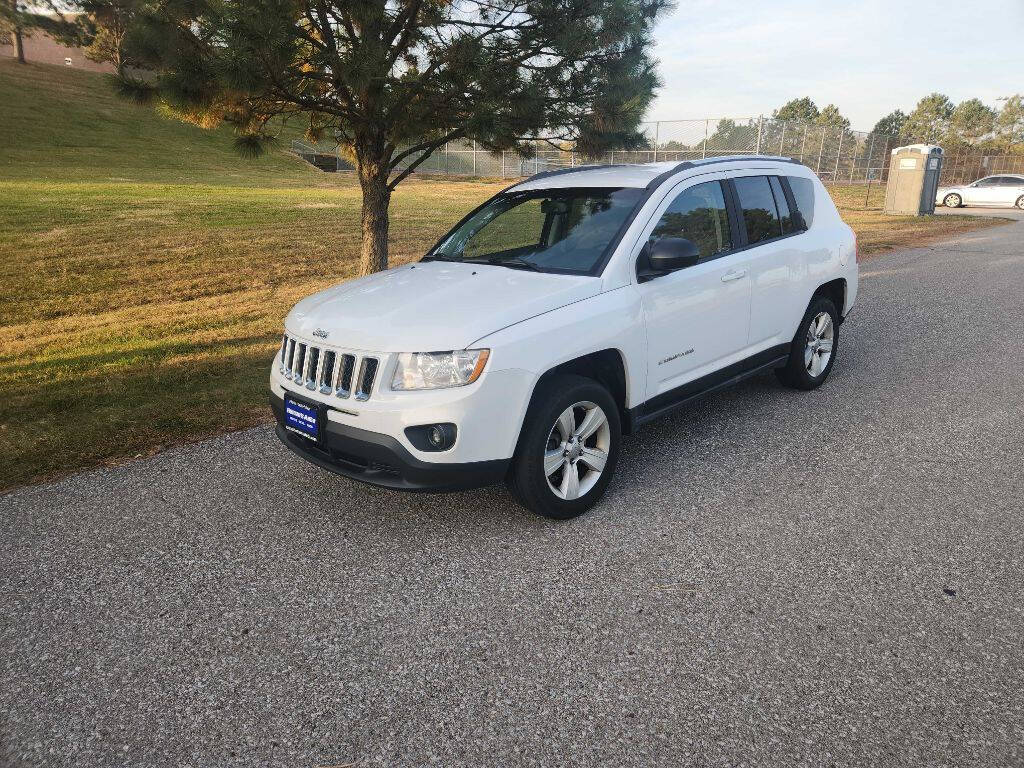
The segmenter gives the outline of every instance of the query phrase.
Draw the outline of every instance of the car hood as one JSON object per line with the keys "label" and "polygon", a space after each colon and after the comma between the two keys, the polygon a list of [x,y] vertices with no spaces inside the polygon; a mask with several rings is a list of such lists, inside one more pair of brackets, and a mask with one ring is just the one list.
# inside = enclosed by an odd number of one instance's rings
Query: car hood
{"label": "car hood", "polygon": [[603,280],[598,277],[541,273],[489,265],[442,262],[421,262],[345,282],[303,299],[290,312],[286,321],[287,331],[306,338],[323,338],[327,344],[351,349],[377,352],[438,351],[466,348],[476,340],[503,328],[600,293]]}

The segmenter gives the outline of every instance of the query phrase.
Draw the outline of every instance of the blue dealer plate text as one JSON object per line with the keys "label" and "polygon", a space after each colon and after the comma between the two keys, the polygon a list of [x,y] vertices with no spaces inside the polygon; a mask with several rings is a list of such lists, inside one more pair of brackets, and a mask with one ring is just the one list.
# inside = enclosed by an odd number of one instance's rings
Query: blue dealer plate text
{"label": "blue dealer plate text", "polygon": [[287,396],[284,400],[284,424],[287,429],[314,440],[318,440],[318,412],[316,408],[294,400]]}

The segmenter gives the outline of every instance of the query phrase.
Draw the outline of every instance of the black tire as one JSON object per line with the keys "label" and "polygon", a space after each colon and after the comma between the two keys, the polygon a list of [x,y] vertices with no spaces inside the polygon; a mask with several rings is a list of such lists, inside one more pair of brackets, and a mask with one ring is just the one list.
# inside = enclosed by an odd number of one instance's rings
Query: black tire
{"label": "black tire", "polygon": [[1015,206],[1019,209],[1020,209],[1024,210],[1024,195],[1023,195],[1017,199],[1015,203]]}
{"label": "black tire", "polygon": [[[524,507],[542,516],[562,520],[576,517],[591,508],[603,495],[614,473],[621,443],[621,424],[618,406],[606,388],[598,382],[578,375],[559,374],[541,383],[531,401],[507,481],[510,491]],[[581,403],[597,405],[604,413],[608,429],[600,431],[600,438],[607,441],[606,460],[594,483],[585,493],[571,500],[559,497],[552,489],[544,470],[545,452],[558,449],[560,434],[555,426],[560,416],[572,406]],[[561,473],[570,470],[586,479],[591,471],[584,456],[562,466]],[[596,434],[585,442],[592,448],[598,447],[588,441],[599,438]]]}
{"label": "black tire", "polygon": [[[838,353],[839,341],[839,316],[834,302],[825,296],[816,296],[812,300],[799,326],[792,343],[789,358],[785,366],[776,370],[776,374],[782,383],[790,387],[803,390],[813,390],[825,382],[833,366]],[[829,316],[832,330],[830,354],[815,376],[808,368],[807,356],[809,344],[809,330],[811,325],[823,312]],[[820,353],[816,350],[810,354],[813,356]]]}
{"label": "black tire", "polygon": [[943,206],[950,208],[958,208],[962,206],[962,198],[960,195],[953,193],[949,193],[943,199]]}

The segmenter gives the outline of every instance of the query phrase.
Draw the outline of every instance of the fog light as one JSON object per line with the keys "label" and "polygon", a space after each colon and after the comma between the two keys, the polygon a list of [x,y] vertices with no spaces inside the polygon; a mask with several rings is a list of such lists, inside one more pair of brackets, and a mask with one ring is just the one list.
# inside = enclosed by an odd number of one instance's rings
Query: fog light
{"label": "fog light", "polygon": [[445,434],[439,425],[433,425],[428,432],[428,439],[431,445],[437,449],[441,449],[445,443]]}
{"label": "fog light", "polygon": [[409,427],[404,430],[410,442],[419,450],[435,452],[448,450],[454,445],[457,433],[456,426],[451,423],[441,423]]}

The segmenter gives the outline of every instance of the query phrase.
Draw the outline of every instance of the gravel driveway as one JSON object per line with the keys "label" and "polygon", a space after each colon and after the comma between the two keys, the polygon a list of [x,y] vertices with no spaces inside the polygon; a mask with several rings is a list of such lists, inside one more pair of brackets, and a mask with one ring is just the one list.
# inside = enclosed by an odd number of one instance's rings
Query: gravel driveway
{"label": "gravel driveway", "polygon": [[309,466],[281,447],[268,427],[247,431],[0,497],[0,761],[12,766],[727,765],[1021,765],[1024,756],[1024,221],[865,262],[860,302],[842,332],[839,361],[827,386],[813,393],[792,393],[765,375],[653,424],[626,443],[618,476],[603,504],[576,521],[553,523],[526,514],[501,488],[442,496],[414,496],[367,488]]}

